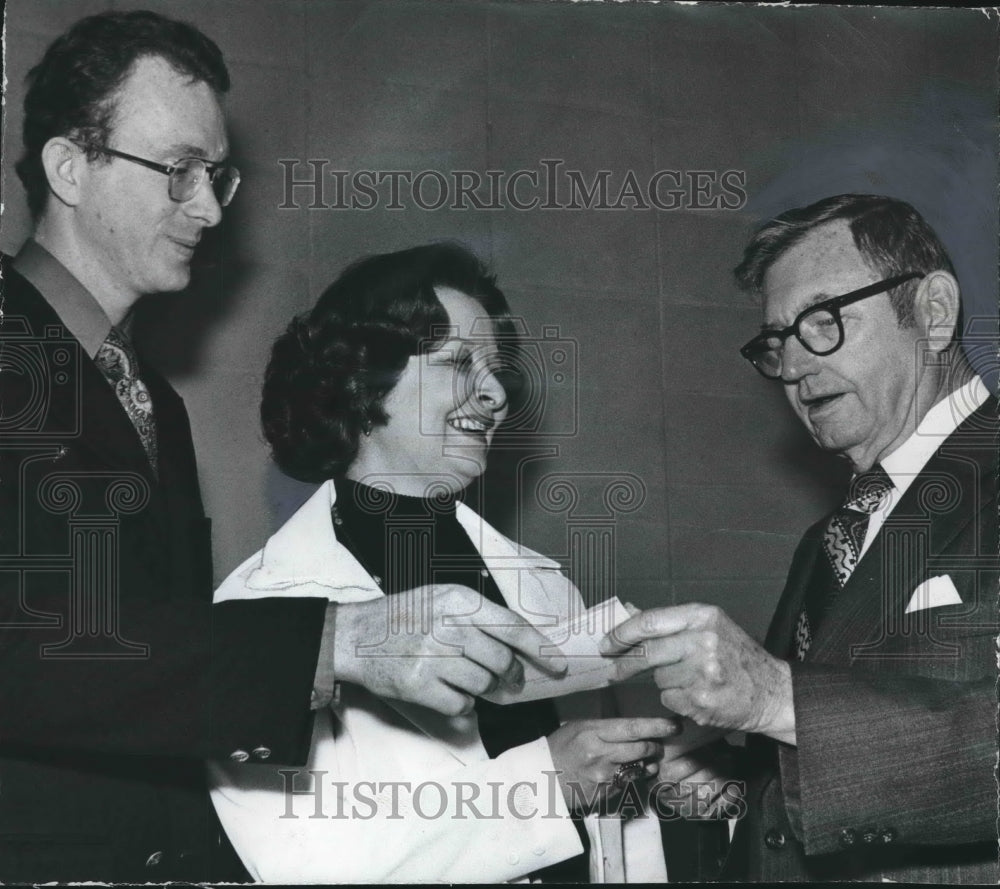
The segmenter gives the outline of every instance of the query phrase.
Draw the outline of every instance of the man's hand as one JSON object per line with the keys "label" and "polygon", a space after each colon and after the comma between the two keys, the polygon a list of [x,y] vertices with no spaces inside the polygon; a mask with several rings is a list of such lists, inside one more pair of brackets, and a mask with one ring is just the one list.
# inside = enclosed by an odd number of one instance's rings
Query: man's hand
{"label": "man's hand", "polygon": [[764,734],[793,745],[796,741],[790,666],[769,654],[718,607],[694,603],[643,611],[614,628],[601,643],[602,654],[619,656],[618,679],[623,680],[651,668],[664,706],[702,725]]}
{"label": "man's hand", "polygon": [[659,764],[659,779],[655,786],[657,812],[664,816],[671,812],[678,817],[693,819],[712,819],[726,817],[738,809],[744,792],[742,783],[735,780],[736,772],[733,749],[722,739],[676,756],[667,745]]}
{"label": "man's hand", "polygon": [[489,601],[467,587],[451,584],[421,587],[364,602],[338,605],[335,624],[334,669],[338,680],[361,685],[377,696],[417,703],[449,716],[471,712],[474,698],[497,687],[500,682],[517,689],[523,681],[523,668],[516,655],[524,656],[554,676],[565,672],[567,663],[556,647],[519,615]]}

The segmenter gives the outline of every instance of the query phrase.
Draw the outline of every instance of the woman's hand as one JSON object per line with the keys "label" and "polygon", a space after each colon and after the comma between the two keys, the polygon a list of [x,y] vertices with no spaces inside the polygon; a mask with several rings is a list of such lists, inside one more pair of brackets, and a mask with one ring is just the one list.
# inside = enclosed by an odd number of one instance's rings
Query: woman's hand
{"label": "woman's hand", "polygon": [[672,719],[636,717],[575,721],[569,722],[548,736],[549,747],[567,806],[572,811],[584,813],[594,810],[600,802],[619,796],[628,782],[615,782],[616,771],[624,764],[642,762],[642,772],[635,777],[641,780],[653,777],[658,773],[658,761],[664,752],[660,740],[676,733],[679,727]]}

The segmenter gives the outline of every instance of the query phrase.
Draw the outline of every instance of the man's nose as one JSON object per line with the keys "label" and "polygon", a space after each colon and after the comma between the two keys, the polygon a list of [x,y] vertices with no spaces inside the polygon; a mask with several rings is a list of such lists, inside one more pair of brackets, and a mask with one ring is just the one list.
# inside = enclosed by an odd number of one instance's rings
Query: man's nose
{"label": "man's nose", "polygon": [[815,372],[818,366],[818,357],[802,345],[796,336],[790,336],[784,341],[781,358],[781,379],[787,383],[797,382],[803,377]]}
{"label": "man's nose", "polygon": [[222,209],[214,190],[209,176],[205,175],[194,195],[182,205],[187,215],[202,221],[205,227],[214,227],[222,220]]}

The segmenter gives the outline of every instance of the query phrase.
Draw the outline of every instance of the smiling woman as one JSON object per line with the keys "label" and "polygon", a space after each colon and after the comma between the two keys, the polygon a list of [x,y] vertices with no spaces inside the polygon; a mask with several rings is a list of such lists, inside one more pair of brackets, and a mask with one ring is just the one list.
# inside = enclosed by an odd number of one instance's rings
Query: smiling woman
{"label": "smiling woman", "polygon": [[515,339],[506,299],[476,258],[457,245],[438,244],[365,259],[351,266],[324,292],[312,311],[296,319],[275,345],[266,375],[261,412],[265,434],[283,471],[303,481],[322,481],[342,474],[354,479],[383,477],[397,492],[421,496],[433,482],[455,493],[483,472],[493,428],[506,414],[506,394],[497,377],[504,363],[501,348],[509,354]]}
{"label": "smiling woman", "polygon": [[384,603],[382,633],[375,640],[337,642],[334,661],[341,689],[333,704],[317,713],[307,770],[212,764],[213,799],[224,827],[251,874],[265,882],[500,881],[535,876],[550,881],[663,880],[665,872],[656,818],[597,819],[593,810],[615,804],[624,790],[623,772],[639,783],[656,775],[661,739],[675,730],[664,718],[584,720],[561,725],[550,699],[498,705],[478,696],[454,717],[371,693],[355,680],[364,669],[419,675],[431,658],[400,656],[397,637],[414,633],[452,644],[445,657],[460,653],[478,664],[480,696],[496,686],[476,645],[456,640],[454,626],[471,623],[495,637],[510,620],[561,623],[585,609],[581,596],[553,562],[504,538],[459,499],[462,491],[483,472],[495,430],[508,414],[507,369],[517,348],[506,299],[477,258],[460,246],[439,244],[368,258],[350,266],[276,342],[266,374],[261,415],[277,464],[297,479],[325,483],[294,517],[220,587],[215,599],[317,594],[337,603],[338,634],[352,603]]}

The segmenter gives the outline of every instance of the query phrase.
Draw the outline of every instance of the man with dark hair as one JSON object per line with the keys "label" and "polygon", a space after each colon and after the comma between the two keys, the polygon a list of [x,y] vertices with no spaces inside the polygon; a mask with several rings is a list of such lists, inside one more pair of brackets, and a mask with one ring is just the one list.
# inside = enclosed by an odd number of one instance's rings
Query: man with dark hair
{"label": "man with dark hair", "polygon": [[792,407],[818,445],[845,458],[855,473],[844,505],[808,530],[796,554],[763,649],[718,608],[695,604],[646,611],[619,627],[606,646],[611,652],[643,641],[646,657],[622,659],[622,676],[651,665],[665,706],[707,725],[748,732],[748,817],[738,825],[724,877],[770,881],[847,879],[928,882],[997,882],[996,688],[998,403],[969,365],[959,344],[960,290],[951,263],[936,234],[910,205],[883,196],[841,195],[780,215],[753,237],[736,274],[742,286],[763,296],[764,324],[741,352],[765,378],[781,384]]}
{"label": "man with dark hair", "polygon": [[[205,881],[247,876],[223,845],[208,799],[202,759],[301,764],[310,744],[313,711],[334,694],[334,650],[353,655],[336,678],[450,714],[468,711],[474,694],[521,675],[512,647],[530,655],[547,642],[518,616],[495,606],[491,628],[461,627],[463,657],[422,633],[395,642],[421,659],[359,657],[357,646],[386,638],[387,601],[330,606],[324,598],[261,598],[213,607],[209,525],[202,506],[190,429],[182,401],[166,381],[138,358],[128,336],[131,310],[143,295],[187,287],[193,253],[205,229],[217,225],[240,180],[230,163],[220,96],[229,84],[219,47],[193,27],[148,12],[110,13],[85,18],[54,42],[28,79],[24,124],[25,156],[18,165],[36,221],[35,232],[13,261],[3,257],[0,327],[0,667],[5,675],[0,700],[0,881]],[[428,588],[419,591],[437,621],[442,600],[462,614],[474,613],[482,598],[464,587]]]}

